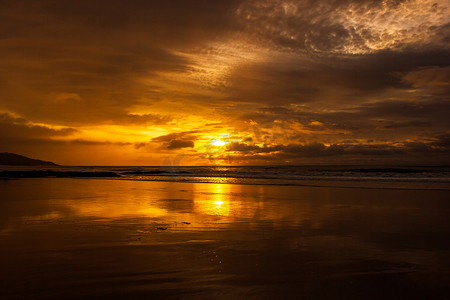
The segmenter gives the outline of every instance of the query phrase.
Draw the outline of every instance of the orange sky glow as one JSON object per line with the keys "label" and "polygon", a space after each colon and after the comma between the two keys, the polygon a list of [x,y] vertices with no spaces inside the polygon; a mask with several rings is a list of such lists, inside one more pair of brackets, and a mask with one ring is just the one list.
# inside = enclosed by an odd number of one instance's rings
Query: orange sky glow
{"label": "orange sky glow", "polygon": [[0,152],[12,152],[65,165],[237,165],[402,163],[407,164],[450,164],[450,1],[406,0],[334,0],[312,1],[307,0],[159,1],[19,1],[5,1],[0,15]]}

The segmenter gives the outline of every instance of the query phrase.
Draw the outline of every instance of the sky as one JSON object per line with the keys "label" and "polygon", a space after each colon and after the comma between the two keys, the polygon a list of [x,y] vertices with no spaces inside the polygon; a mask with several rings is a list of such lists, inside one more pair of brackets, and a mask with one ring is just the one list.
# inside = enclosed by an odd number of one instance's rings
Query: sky
{"label": "sky", "polygon": [[450,0],[260,0],[168,0],[164,1],[122,0],[95,1],[3,0],[0,17],[0,152],[10,152],[67,165],[257,165],[368,164],[450,165]]}

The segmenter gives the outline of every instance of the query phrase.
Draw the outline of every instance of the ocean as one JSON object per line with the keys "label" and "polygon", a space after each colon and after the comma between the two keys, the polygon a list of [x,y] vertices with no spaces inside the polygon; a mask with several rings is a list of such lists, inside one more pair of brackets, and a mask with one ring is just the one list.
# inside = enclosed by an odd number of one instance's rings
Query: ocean
{"label": "ocean", "polygon": [[446,299],[450,293],[450,218],[450,185],[448,167],[303,166],[296,167],[56,167],[52,168],[8,167],[0,171],[0,271],[1,299],[302,299]]}
{"label": "ocean", "polygon": [[251,184],[272,185],[321,186],[346,187],[388,188],[424,189],[450,189],[450,166],[202,166],[196,167],[178,166],[65,166],[40,168],[36,167],[19,167],[12,166],[1,168],[0,177],[6,178],[11,177],[20,178],[35,177],[64,177],[76,178],[97,177],[102,178],[106,177],[123,180],[161,181],[178,182],[205,183]]}

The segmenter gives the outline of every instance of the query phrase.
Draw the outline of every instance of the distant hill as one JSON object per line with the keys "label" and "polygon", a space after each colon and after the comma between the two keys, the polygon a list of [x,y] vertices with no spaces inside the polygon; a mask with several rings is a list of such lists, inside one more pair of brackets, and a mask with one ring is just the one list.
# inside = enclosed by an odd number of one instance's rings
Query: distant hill
{"label": "distant hill", "polygon": [[12,153],[4,152],[5,153],[0,153],[0,165],[13,165],[20,166],[18,165],[25,166],[58,166],[58,165],[52,162],[34,159],[29,158],[24,156]]}

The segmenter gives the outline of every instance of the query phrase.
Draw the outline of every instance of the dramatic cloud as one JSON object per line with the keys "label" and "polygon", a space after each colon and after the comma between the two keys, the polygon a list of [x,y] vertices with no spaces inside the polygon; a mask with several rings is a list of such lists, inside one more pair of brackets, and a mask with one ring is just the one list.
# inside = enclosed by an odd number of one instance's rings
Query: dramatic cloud
{"label": "dramatic cloud", "polygon": [[448,1],[415,0],[393,1],[370,1],[333,0],[323,1],[301,0],[284,0],[280,1],[247,1],[237,10],[247,30],[253,33],[256,38],[262,38],[279,46],[284,47],[329,54],[333,53],[354,54],[371,52],[384,49],[402,49],[412,45],[418,47],[441,46],[447,42],[444,34],[448,21]]}
{"label": "dramatic cloud", "polygon": [[41,125],[33,124],[29,122],[22,118],[18,118],[6,113],[2,113],[4,114],[0,114],[0,139],[17,139],[36,138],[40,138],[59,137],[71,135],[78,132],[75,128],[66,128],[56,129]]}
{"label": "dramatic cloud", "polygon": [[171,140],[167,147],[167,149],[171,150],[174,149],[186,148],[190,147],[190,148],[194,147],[194,143],[193,141],[183,140]]}
{"label": "dramatic cloud", "polygon": [[152,139],[152,142],[161,143],[163,144],[163,148],[170,150],[176,149],[187,148],[193,148],[194,146],[194,141],[197,139],[195,135],[198,132],[194,131],[192,131],[188,132],[174,133],[157,137]]}
{"label": "dramatic cloud", "polygon": [[[3,0],[0,15],[0,118],[2,148],[9,151],[25,149],[28,154],[58,155],[62,164],[81,163],[82,152],[95,153],[88,158],[95,164],[117,164],[114,160],[128,164],[156,165],[183,152],[182,164],[229,163],[229,157],[235,157],[234,163],[291,163],[324,162],[335,157],[348,157],[362,163],[388,159],[440,164],[450,162],[445,138],[450,132],[449,116],[450,112],[450,1],[408,0],[389,1],[381,0],[304,0],[160,1],[118,0],[102,1]],[[427,153],[435,153],[434,157],[425,157]]]}

